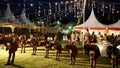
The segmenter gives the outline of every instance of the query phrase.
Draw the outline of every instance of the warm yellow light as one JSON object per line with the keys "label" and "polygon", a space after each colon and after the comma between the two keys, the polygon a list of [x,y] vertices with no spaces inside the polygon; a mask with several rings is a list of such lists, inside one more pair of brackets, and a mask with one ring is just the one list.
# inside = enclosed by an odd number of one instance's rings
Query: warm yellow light
{"label": "warm yellow light", "polygon": [[76,2],[77,2],[77,0],[73,0]]}

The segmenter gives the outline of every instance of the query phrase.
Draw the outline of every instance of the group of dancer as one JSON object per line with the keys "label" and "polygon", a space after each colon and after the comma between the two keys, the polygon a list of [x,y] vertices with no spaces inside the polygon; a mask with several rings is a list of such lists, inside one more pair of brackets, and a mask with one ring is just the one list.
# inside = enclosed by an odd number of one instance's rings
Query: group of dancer
{"label": "group of dancer", "polygon": [[[84,42],[84,45],[83,46],[91,45],[91,43],[98,43],[103,41],[104,40],[105,40],[111,43],[112,44],[114,44],[117,46],[120,45],[119,43],[118,43],[115,44],[116,40],[117,42],[120,42],[120,41],[117,41],[118,40],[120,40],[120,35],[115,35],[113,34],[109,35],[105,34],[103,35],[99,32],[97,36],[94,31],[92,34],[90,34],[88,28],[86,32],[83,36],[83,33],[73,32],[69,35],[67,36],[68,40],[68,43],[66,45],[62,45],[60,42],[61,40],[61,36],[63,35],[54,35],[54,39],[51,41],[47,40],[45,37],[45,35],[38,36],[28,35],[29,34],[23,35],[25,34],[21,35],[17,35],[13,33],[14,34],[10,34],[4,35],[5,34],[0,34],[0,44],[4,44],[6,46],[6,50],[9,50],[9,54],[7,64],[5,65],[9,65],[14,64],[15,54],[15,53],[20,45],[21,49],[21,53],[25,53],[26,52],[25,50],[26,44],[28,44],[32,46],[33,50],[32,55],[36,55],[37,47],[40,45],[44,45],[45,47],[45,58],[49,58],[49,52],[52,48],[53,47],[54,47],[56,56],[55,59],[59,61],[60,59],[60,55],[62,52],[62,50],[64,50],[68,51],[70,59],[70,63],[68,64],[72,65],[75,64],[77,55],[78,53],[78,48],[76,44],[76,43],[80,43],[79,44],[83,42]],[[91,52],[84,52],[88,54],[91,53],[93,52]],[[12,57],[12,61],[10,61],[11,55]],[[101,56],[99,55],[101,54],[97,55],[97,57]],[[86,47],[83,48],[86,49]]]}
{"label": "group of dancer", "polygon": [[[52,47],[54,47],[56,56],[55,59],[59,61],[60,59],[60,55],[64,49],[62,46],[62,44],[60,44],[60,38],[59,40],[57,36],[55,36],[53,41],[50,41],[46,39],[45,38],[44,36],[39,39],[40,37],[35,36],[31,35],[27,35],[23,34],[24,35],[19,35],[12,33],[10,34],[0,34],[0,44],[4,44],[6,47],[6,49],[9,53],[7,63],[4,65],[12,65],[14,64],[15,54],[16,50],[17,52],[18,47],[21,47],[21,53],[26,53],[26,49],[25,48],[28,43],[31,47],[32,45],[33,50],[32,55],[36,55],[37,48],[40,44],[40,46],[44,45],[45,47],[45,58],[48,58],[49,56],[49,52],[51,48],[52,50]],[[77,50],[75,54],[74,50],[78,48],[74,48],[76,47],[75,44],[72,43],[74,42],[70,43],[66,45],[64,45],[68,47],[66,48],[68,52],[70,55],[70,64],[75,64],[75,61]]]}

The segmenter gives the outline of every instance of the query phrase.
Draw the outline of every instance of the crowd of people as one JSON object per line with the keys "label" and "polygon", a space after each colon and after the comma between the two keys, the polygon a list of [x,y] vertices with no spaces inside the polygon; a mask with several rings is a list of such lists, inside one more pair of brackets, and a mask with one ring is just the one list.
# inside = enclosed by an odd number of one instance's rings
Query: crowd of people
{"label": "crowd of people", "polygon": [[[6,44],[4,45],[8,48],[6,49],[9,50],[9,54],[7,63],[6,65],[14,64],[15,52],[16,52],[18,47],[20,46],[21,48],[21,54],[23,49],[24,49],[23,53],[24,52],[25,53],[25,45],[29,43],[31,46],[32,44],[33,50],[33,51],[32,55],[36,55],[37,46],[41,45],[45,45],[45,49],[46,53],[45,54],[45,58],[48,58],[49,56],[49,50],[50,50],[52,46],[56,49],[56,60],[60,60],[60,57],[59,59],[61,52],[62,54],[63,47],[62,49],[62,44],[60,44],[60,41],[64,41],[62,40],[64,39],[69,42],[66,46],[65,48],[68,52],[70,57],[70,64],[75,64],[76,56],[77,58],[78,49],[75,43],[77,42],[80,46],[80,43],[84,42],[84,45],[81,46],[83,46],[87,44],[94,43],[99,43],[103,41],[104,40],[105,40],[111,43],[112,44],[113,44],[118,40],[120,40],[120,35],[115,35],[113,32],[111,35],[105,34],[103,34],[100,32],[99,31],[97,35],[95,32],[92,32],[91,35],[88,29],[87,29],[85,33],[81,32],[73,32],[69,34],[65,34],[67,35],[61,33],[61,32],[56,33],[52,33],[40,34],[41,35],[37,34],[22,34],[20,35],[12,33],[13,34],[9,33],[11,34],[0,34],[0,44]],[[5,39],[9,39],[9,42],[6,42],[4,43],[2,42],[7,40]],[[11,55],[12,57],[13,55],[12,59],[11,63],[10,61]],[[5,43],[10,43],[8,44]]]}

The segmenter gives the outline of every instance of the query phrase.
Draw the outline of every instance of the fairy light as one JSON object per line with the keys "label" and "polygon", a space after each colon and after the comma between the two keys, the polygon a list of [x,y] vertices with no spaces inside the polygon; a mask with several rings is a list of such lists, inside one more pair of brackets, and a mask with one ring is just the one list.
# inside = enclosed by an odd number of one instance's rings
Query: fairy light
{"label": "fairy light", "polygon": [[46,16],[46,12],[45,7],[43,11],[44,11],[44,16]]}
{"label": "fairy light", "polygon": [[62,1],[61,4],[64,4]]}
{"label": "fairy light", "polygon": [[49,15],[53,14],[51,13],[52,11],[50,8],[49,11]]}
{"label": "fairy light", "polygon": [[110,14],[112,10],[111,9],[111,3],[109,6],[109,12]]}
{"label": "fairy light", "polygon": [[119,11],[116,12],[119,13]]}
{"label": "fairy light", "polygon": [[55,1],[55,5],[58,5],[57,1],[56,3]]}
{"label": "fairy light", "polygon": [[38,16],[42,15],[39,13],[41,13],[40,8],[41,10],[40,3],[39,1],[38,13]]}
{"label": "fairy light", "polygon": [[49,13],[47,14],[51,15],[52,13],[51,7],[51,3],[49,3],[49,11],[48,9]]}
{"label": "fairy light", "polygon": [[[39,4],[34,5],[33,1],[32,3],[29,3],[27,4],[26,0],[24,0],[24,3],[23,4],[19,3],[16,5],[19,7],[23,6],[24,11],[27,10],[29,11],[27,12],[33,11],[33,9],[32,11],[33,7],[35,11],[36,10],[35,12],[34,10],[35,14],[37,12],[39,17],[41,16],[42,19],[46,18],[48,15],[48,18],[54,18],[55,20],[55,17],[59,16],[61,17],[66,16],[70,13],[74,13],[74,17],[78,18],[79,16],[81,17],[83,12],[81,11],[85,11],[83,9],[83,4],[85,0],[77,0],[65,1],[50,3],[52,2],[42,2]],[[96,9],[97,9],[97,13],[101,13],[99,12],[101,11],[103,17],[105,13],[108,12],[107,14],[108,14],[108,19],[112,18],[110,17],[109,16],[113,16],[114,13],[120,13],[119,9],[118,11],[119,7],[115,6],[120,4],[118,3],[104,2],[96,1],[92,3],[94,4]],[[17,11],[17,12],[22,10],[20,9],[22,8],[16,9]],[[87,6],[90,7],[91,7],[90,3],[88,3]],[[40,13],[43,12],[43,18]],[[45,4],[47,4],[47,6],[44,5]],[[36,9],[36,5],[38,5],[37,7]],[[102,6],[99,8],[97,7]],[[42,5],[40,5],[40,4],[44,4]],[[14,4],[16,3],[11,3]],[[32,9],[31,8],[29,7],[32,7]],[[48,9],[45,8],[47,7]],[[31,13],[26,13],[29,14]],[[107,8],[107,12],[106,10]],[[2,11],[4,11],[3,9]]]}
{"label": "fairy light", "polygon": [[68,9],[71,14],[72,11],[72,7],[73,9],[72,4],[73,1],[71,1],[69,7],[69,9]]}
{"label": "fairy light", "polygon": [[76,6],[77,0],[74,0],[74,17],[76,17],[77,16],[76,11]]}
{"label": "fairy light", "polygon": [[[61,3],[58,3],[58,14],[61,13]],[[59,15],[60,19],[61,21],[61,15]]]}
{"label": "fairy light", "polygon": [[70,1],[70,3],[73,3],[73,1]]}
{"label": "fairy light", "polygon": [[105,8],[108,8],[108,6],[105,6]]}
{"label": "fairy light", "polygon": [[113,2],[112,13],[113,14],[114,14],[115,8],[114,4]]}
{"label": "fairy light", "polygon": [[54,21],[56,19],[56,15],[54,13]]}
{"label": "fairy light", "polygon": [[70,2],[66,1],[66,5],[67,4]]}
{"label": "fairy light", "polygon": [[77,1],[77,18],[81,17],[80,16],[80,1]]}
{"label": "fairy light", "polygon": [[18,4],[18,6],[21,6],[21,4]]}
{"label": "fairy light", "polygon": [[58,4],[59,3],[55,2],[55,12],[57,12],[57,8]]}
{"label": "fairy light", "polygon": [[104,8],[105,6],[103,1],[102,9],[102,13],[103,11],[102,16],[104,16]]}
{"label": "fairy light", "polygon": [[67,10],[67,6],[68,2],[66,0],[65,7],[65,18],[67,15],[66,14]]}
{"label": "fairy light", "polygon": [[33,7],[33,4],[31,2],[30,6]]}
{"label": "fairy light", "polygon": [[77,2],[77,0],[74,0],[74,2]]}

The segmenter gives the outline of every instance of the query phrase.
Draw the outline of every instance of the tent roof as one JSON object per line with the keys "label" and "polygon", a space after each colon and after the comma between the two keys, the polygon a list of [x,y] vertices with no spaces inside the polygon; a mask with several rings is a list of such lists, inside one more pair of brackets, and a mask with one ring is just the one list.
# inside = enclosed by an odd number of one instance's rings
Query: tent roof
{"label": "tent roof", "polygon": [[120,28],[120,20],[117,21],[117,22],[110,25],[107,26],[110,27]]}
{"label": "tent roof", "polygon": [[87,29],[96,30],[100,30],[108,28],[110,30],[118,30],[119,32],[120,28],[120,21],[119,19],[116,23],[108,25],[101,24],[96,18],[95,13],[94,15],[94,10],[93,7],[90,15],[87,21],[82,24],[75,26],[74,29],[75,30]]}
{"label": "tent roof", "polygon": [[120,30],[120,20],[116,21],[118,22],[108,25],[105,26],[110,30]]}
{"label": "tent roof", "polygon": [[96,29],[103,29],[104,27],[104,25],[99,22],[96,18],[95,14],[94,13],[94,9],[92,9],[90,16],[87,21],[82,24],[78,25],[74,27],[75,31],[77,28],[77,30],[83,28],[90,28],[93,29],[91,28]]}
{"label": "tent roof", "polygon": [[7,20],[9,22],[15,23],[19,24],[19,20],[15,18],[14,14],[11,12],[10,6],[11,5],[7,4],[7,8],[4,15],[5,16],[5,20]]}
{"label": "tent roof", "polygon": [[34,25],[26,16],[26,14],[24,10],[23,10],[21,15],[20,16],[20,22],[21,22],[26,25],[29,26],[34,26]]}

